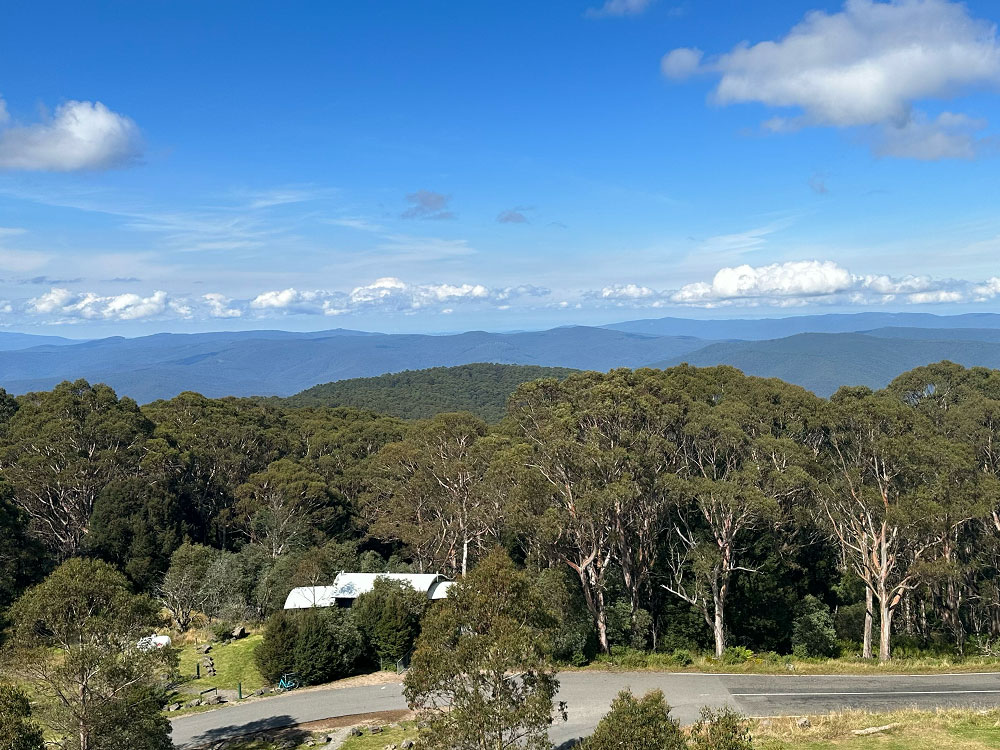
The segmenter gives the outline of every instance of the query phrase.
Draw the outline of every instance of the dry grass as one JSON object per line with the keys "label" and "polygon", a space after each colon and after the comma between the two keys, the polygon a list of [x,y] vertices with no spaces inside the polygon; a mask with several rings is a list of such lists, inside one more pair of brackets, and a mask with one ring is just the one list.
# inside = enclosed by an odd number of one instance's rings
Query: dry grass
{"label": "dry grass", "polygon": [[[851,750],[977,750],[1000,747],[1000,710],[982,711],[963,709],[944,709],[936,711],[903,711],[875,714],[857,711],[842,712],[810,718],[811,726],[807,728],[798,727],[794,718],[762,720],[754,733],[756,746],[763,750],[818,750],[828,748]],[[863,737],[852,733],[856,730],[890,725],[899,724],[894,729]]]}

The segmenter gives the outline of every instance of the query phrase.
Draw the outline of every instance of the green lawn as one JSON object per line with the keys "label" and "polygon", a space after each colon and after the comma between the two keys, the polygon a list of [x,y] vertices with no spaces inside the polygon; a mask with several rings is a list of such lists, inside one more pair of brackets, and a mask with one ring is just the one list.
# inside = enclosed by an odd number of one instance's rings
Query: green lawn
{"label": "green lawn", "polygon": [[[769,726],[761,726],[755,734],[755,746],[763,750],[823,750],[835,748],[839,750],[973,750],[1000,749],[1000,711],[995,710],[984,714],[968,710],[947,710],[938,712],[923,712],[909,711],[884,714],[847,713],[813,718],[813,726],[807,729],[799,729],[792,720],[776,720]],[[884,733],[866,736],[853,735],[852,730],[889,725],[895,723],[901,725]]]}
{"label": "green lawn", "polygon": [[262,639],[262,635],[251,635],[246,638],[223,645],[214,645],[208,655],[213,657],[217,673],[215,677],[207,676],[203,667],[201,679],[193,680],[197,664],[204,657],[197,653],[193,645],[185,646],[180,652],[180,671],[183,678],[191,678],[180,686],[179,692],[195,694],[212,687],[222,690],[236,690],[241,682],[244,696],[266,684],[258,671],[253,659],[253,651]]}

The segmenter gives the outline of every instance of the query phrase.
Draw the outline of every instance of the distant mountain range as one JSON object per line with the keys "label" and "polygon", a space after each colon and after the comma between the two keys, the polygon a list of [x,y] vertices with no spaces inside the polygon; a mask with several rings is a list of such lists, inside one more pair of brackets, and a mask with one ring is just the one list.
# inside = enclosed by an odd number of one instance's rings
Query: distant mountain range
{"label": "distant mountain range", "polygon": [[864,313],[855,315],[825,315],[756,320],[691,320],[675,318],[629,321],[601,327],[574,326],[534,332],[492,333],[478,331],[449,335],[381,334],[341,329],[300,334],[273,330],[192,334],[161,334],[130,339],[115,337],[86,341],[0,332],[0,384],[11,393],[48,389],[62,380],[82,378],[107,384],[141,402],[171,397],[187,389],[211,396],[288,396],[324,383],[421,369],[487,363],[603,370],[622,367],[731,364],[751,374],[780,377],[826,396],[842,385],[883,386],[899,373],[946,358],[968,366],[1000,367],[1000,314],[941,316],[918,313]]}

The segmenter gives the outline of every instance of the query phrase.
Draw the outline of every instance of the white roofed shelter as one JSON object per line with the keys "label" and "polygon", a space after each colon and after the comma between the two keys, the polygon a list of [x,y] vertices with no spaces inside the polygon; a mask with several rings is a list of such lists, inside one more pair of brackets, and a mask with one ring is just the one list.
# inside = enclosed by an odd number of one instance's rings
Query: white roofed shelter
{"label": "white roofed shelter", "polygon": [[377,579],[381,578],[399,581],[407,584],[417,591],[425,594],[431,600],[446,598],[448,588],[453,584],[440,574],[365,573],[350,573],[340,572],[331,586],[300,587],[292,589],[287,598],[284,606],[284,610],[318,607],[349,606],[357,597],[372,590]]}

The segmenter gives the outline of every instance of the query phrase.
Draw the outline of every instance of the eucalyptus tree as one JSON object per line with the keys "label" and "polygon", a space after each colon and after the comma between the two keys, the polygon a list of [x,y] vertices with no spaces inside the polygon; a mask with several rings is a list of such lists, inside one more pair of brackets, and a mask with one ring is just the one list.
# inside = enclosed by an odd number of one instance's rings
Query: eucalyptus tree
{"label": "eucalyptus tree", "polygon": [[63,563],[46,580],[28,590],[10,611],[13,624],[10,644],[15,674],[30,685],[40,700],[46,724],[65,738],[66,746],[75,750],[92,750],[108,746],[107,738],[119,735],[124,727],[131,727],[129,748],[169,748],[169,724],[159,713],[160,705],[150,699],[151,692],[161,684],[162,677],[176,666],[173,649],[143,649],[138,642],[161,623],[157,604],[149,597],[131,594],[126,578],[104,562],[76,558]]}
{"label": "eucalyptus tree", "polygon": [[[887,392],[874,393],[868,388],[843,388],[833,396],[828,413],[829,436],[827,453],[830,469],[820,496],[830,532],[838,542],[847,563],[867,587],[867,600],[878,609],[880,631],[879,658],[884,661],[890,659],[893,618],[905,595],[917,585],[919,566],[927,559],[928,552],[941,543],[943,537],[928,530],[929,522],[940,510],[941,495],[955,497],[952,487],[942,486],[941,480],[961,472],[962,454],[933,428],[931,421]],[[945,525],[961,522],[964,512],[959,506],[952,510]]]}
{"label": "eucalyptus tree", "polygon": [[996,599],[981,588],[987,583],[981,573],[997,565],[996,552],[1000,534],[1000,446],[996,440],[1000,423],[1000,372],[983,368],[967,368],[945,361],[912,370],[897,377],[886,390],[929,419],[942,439],[934,474],[925,481],[925,491],[933,505],[925,514],[934,544],[920,570],[939,607],[942,619],[952,633],[959,653],[963,649],[965,634],[962,607],[965,599],[980,603]]}
{"label": "eucalyptus tree", "polygon": [[79,381],[61,383],[49,392],[28,393],[18,399],[18,408],[6,423],[0,454],[0,470],[13,489],[13,498],[29,517],[31,530],[60,560],[80,553],[89,530],[91,514],[99,494],[107,484],[139,474],[145,441],[153,429],[132,398],[119,399],[110,387]]}
{"label": "eucalyptus tree", "polygon": [[606,591],[610,572],[617,562],[631,596],[634,617],[652,568],[657,541],[662,530],[666,497],[659,473],[668,471],[674,451],[664,433],[662,400],[657,394],[656,374],[649,370],[633,371],[622,369],[605,374],[590,372],[571,375],[563,381],[548,379],[524,384],[510,397],[507,427],[531,446],[526,465],[542,477],[552,501],[539,520],[536,532],[546,538],[555,555],[576,573],[603,652],[609,650]]}
{"label": "eucalyptus tree", "polygon": [[424,619],[411,666],[405,677],[403,692],[410,706],[417,711],[425,722],[419,746],[441,750],[551,750],[547,730],[555,717],[566,712],[553,704],[559,681],[551,657],[551,635],[554,624],[527,574],[517,569],[503,551],[490,552],[470,574],[454,585],[446,599],[433,607]]}
{"label": "eucalyptus tree", "polygon": [[379,538],[401,542],[411,551],[419,570],[435,569],[451,574],[465,574],[476,557],[499,542],[508,510],[503,494],[491,491],[491,464],[501,444],[489,431],[485,421],[469,413],[449,413],[414,424],[402,441],[386,445],[373,459],[377,473],[365,502],[365,515],[372,533]]}
{"label": "eucalyptus tree", "polygon": [[256,400],[231,398],[211,399],[192,392],[185,392],[172,399],[157,401],[143,407],[143,412],[156,426],[146,462],[155,462],[170,476],[193,509],[205,531],[203,540],[227,546],[235,490],[254,474],[265,470],[269,464],[290,452],[290,441],[283,413],[276,408]]}
{"label": "eucalyptus tree", "polygon": [[283,458],[269,464],[263,471],[252,474],[247,481],[235,489],[236,504],[234,508],[236,519],[251,543],[260,545],[276,558],[294,549],[309,546],[333,534],[346,525],[348,513],[344,500],[333,493],[322,476],[290,458]]}
{"label": "eucalyptus tree", "polygon": [[809,472],[819,433],[812,417],[820,402],[802,389],[776,380],[753,379],[730,367],[699,369],[684,366],[665,372],[667,392],[678,408],[677,442],[683,465],[679,481],[674,483],[673,531],[665,538],[667,581],[661,586],[698,609],[712,632],[717,656],[721,656],[727,644],[726,609],[733,578],[739,572],[755,572],[752,561],[744,559],[746,546],[755,532],[778,527],[792,505],[808,497],[814,482]]}

